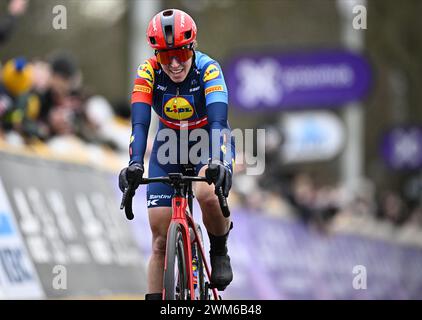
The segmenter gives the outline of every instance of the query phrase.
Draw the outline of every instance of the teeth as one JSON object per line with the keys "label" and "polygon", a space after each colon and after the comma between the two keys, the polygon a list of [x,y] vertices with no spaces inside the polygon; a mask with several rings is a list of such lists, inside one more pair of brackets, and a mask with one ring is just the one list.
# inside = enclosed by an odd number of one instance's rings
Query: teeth
{"label": "teeth", "polygon": [[178,70],[172,70],[170,71],[174,74],[176,74],[180,73],[184,70],[182,69]]}

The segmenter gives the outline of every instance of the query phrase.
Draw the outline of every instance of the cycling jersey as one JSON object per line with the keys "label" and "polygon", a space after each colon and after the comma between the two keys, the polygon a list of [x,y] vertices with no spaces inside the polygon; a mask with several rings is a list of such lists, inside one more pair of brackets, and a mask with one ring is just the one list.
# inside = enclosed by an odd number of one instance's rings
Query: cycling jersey
{"label": "cycling jersey", "polygon": [[[195,163],[196,173],[207,163],[210,157],[220,159],[231,171],[234,160],[234,141],[230,134],[213,135],[212,130],[223,133],[225,129],[230,130],[227,118],[228,98],[227,89],[221,68],[217,62],[199,51],[195,51],[192,66],[185,80],[180,83],[174,83],[162,69],[154,57],[147,60],[139,66],[132,93],[132,133],[129,150],[130,156],[130,164],[137,162],[143,164],[148,132],[151,116],[151,107],[157,113],[160,122],[158,130],[165,128],[174,130],[180,147],[181,130],[188,130],[188,134],[198,128],[205,129],[209,134],[209,153],[201,158],[200,163]],[[154,144],[149,165],[149,177],[153,177],[165,175],[170,172],[178,172],[180,168],[177,163],[167,164],[159,163],[157,155],[158,149],[164,144],[156,138]],[[172,189],[162,184],[148,184],[148,206],[171,206],[170,202]],[[178,161],[187,154],[177,154]],[[188,142],[189,151],[194,143]]]}

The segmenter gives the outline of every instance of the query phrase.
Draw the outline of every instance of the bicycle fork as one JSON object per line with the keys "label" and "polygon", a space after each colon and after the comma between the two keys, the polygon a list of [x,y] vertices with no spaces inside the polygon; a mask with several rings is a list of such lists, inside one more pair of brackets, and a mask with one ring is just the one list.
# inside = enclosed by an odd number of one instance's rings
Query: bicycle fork
{"label": "bicycle fork", "polygon": [[[205,267],[208,279],[211,279],[211,272],[208,265],[207,260],[204,249],[195,226],[194,221],[192,217],[186,214],[186,210],[188,205],[188,201],[186,198],[177,196],[172,198],[172,207],[173,209],[171,222],[179,223],[182,227],[182,232],[184,247],[186,261],[185,261],[188,285],[190,292],[190,299],[194,301],[195,296],[193,276],[192,267],[192,244],[197,241],[203,261],[203,264]],[[216,288],[212,288],[213,295],[215,300],[218,300],[218,293]],[[194,233],[194,239],[191,239],[189,228],[190,224]]]}
{"label": "bicycle fork", "polygon": [[[195,227],[195,224],[192,218],[193,217],[187,216],[187,218],[190,224],[194,226],[192,229],[194,233],[194,239],[191,239],[192,243],[193,243],[197,242],[198,246],[196,246],[200,249],[200,253],[202,257],[203,263],[205,267],[206,273],[209,280],[211,279],[211,271],[208,264],[204,249],[203,244]],[[213,295],[215,300],[218,300],[218,292],[216,288],[212,288]]]}

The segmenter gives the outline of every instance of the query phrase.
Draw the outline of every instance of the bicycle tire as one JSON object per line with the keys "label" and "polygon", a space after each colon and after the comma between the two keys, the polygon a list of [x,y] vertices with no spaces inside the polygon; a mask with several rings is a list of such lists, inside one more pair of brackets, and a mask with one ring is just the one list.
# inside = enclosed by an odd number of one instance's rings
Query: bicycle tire
{"label": "bicycle tire", "polygon": [[[197,244],[195,244],[196,253],[198,258],[198,281],[200,296],[200,300],[209,300],[209,291],[206,286],[205,283],[205,273],[206,275],[203,258],[198,247],[197,248]],[[199,225],[197,224],[196,223],[197,232],[200,238],[204,251],[205,252],[203,237],[202,231]]]}
{"label": "bicycle tire", "polygon": [[[187,274],[186,269],[186,262],[183,241],[182,226],[177,223],[171,223],[168,233],[166,248],[167,252],[166,257],[167,257],[166,266],[164,273],[163,288],[164,286],[164,300],[188,300]],[[176,270],[176,258],[177,260],[177,273]]]}
{"label": "bicycle tire", "polygon": [[[192,257],[196,257],[197,259],[197,287],[195,290],[195,299],[198,297],[197,292],[198,290],[199,294],[199,299],[202,300],[207,300],[205,290],[206,292],[205,283],[205,270],[203,262],[203,258],[198,247],[198,243],[196,241],[192,246]],[[199,225],[197,223],[196,225],[196,229],[199,236],[202,244],[204,244],[202,231]],[[193,234],[192,231],[191,234]]]}

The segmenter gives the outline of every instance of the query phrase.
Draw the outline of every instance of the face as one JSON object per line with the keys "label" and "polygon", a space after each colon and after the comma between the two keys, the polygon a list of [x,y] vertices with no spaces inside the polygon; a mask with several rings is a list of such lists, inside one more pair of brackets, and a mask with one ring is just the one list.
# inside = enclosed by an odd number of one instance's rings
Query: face
{"label": "face", "polygon": [[52,90],[59,98],[63,98],[67,96],[69,93],[71,89],[71,80],[65,78],[57,74],[53,74],[50,79],[50,86]]}
{"label": "face", "polygon": [[182,63],[179,62],[177,58],[173,57],[171,63],[166,65],[162,64],[161,65],[163,70],[170,78],[173,82],[178,83],[183,82],[187,76],[190,69],[192,65],[192,57],[190,58],[186,61]]}

